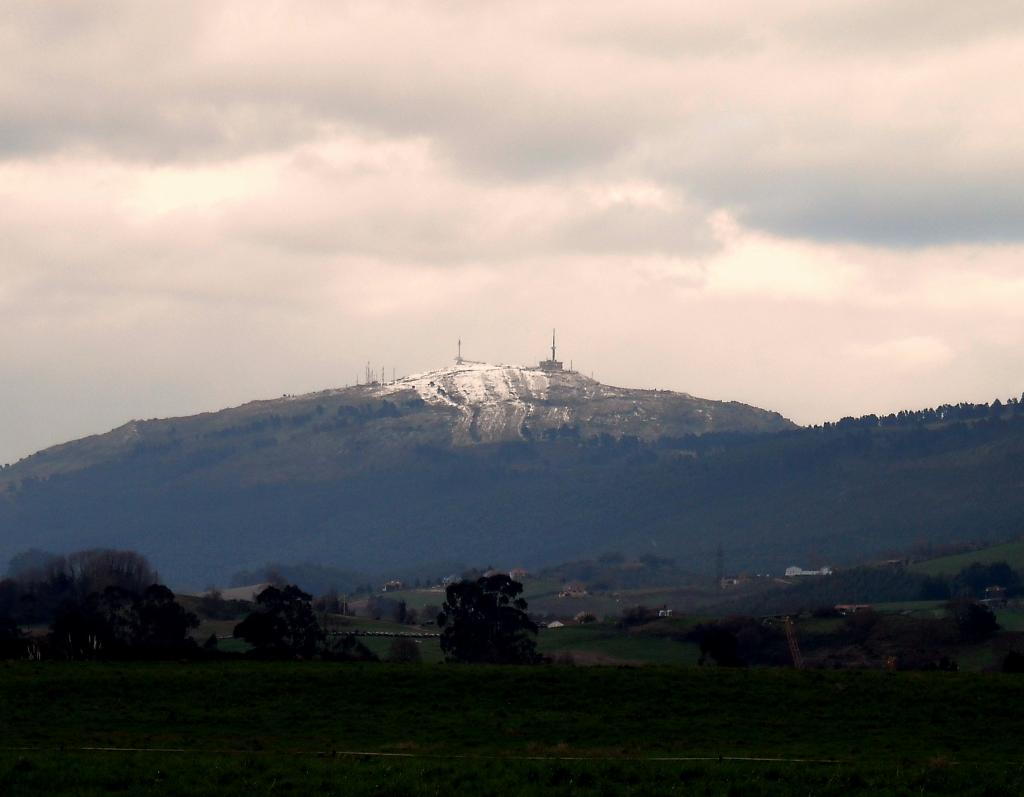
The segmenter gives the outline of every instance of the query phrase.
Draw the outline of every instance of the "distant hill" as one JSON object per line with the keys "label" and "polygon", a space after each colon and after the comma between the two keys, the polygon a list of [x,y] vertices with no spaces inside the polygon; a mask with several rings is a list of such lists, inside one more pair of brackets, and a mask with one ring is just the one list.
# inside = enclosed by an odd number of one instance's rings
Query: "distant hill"
{"label": "distant hill", "polygon": [[559,435],[631,437],[649,441],[662,437],[724,432],[765,432],[796,428],[779,414],[735,402],[713,401],[671,391],[626,389],[604,385],[575,372],[463,362],[454,366],[393,381],[254,402],[217,412],[162,420],[132,421],[112,431],[46,449],[0,472],[0,487],[28,479],[43,479],[154,452],[181,463],[181,470],[210,469],[240,482],[276,482],[295,477],[320,477],[360,470],[368,463],[388,462],[416,447],[455,448],[474,445],[551,439]]}
{"label": "distant hill", "polygon": [[[0,560],[30,546],[62,550],[99,544],[135,548],[151,556],[168,578],[195,587],[265,563],[321,562],[361,572],[445,561],[485,562],[502,556],[532,563],[576,557],[593,546],[586,531],[620,523],[633,498],[598,518],[589,490],[616,488],[618,468],[658,440],[713,434],[749,435],[796,428],[781,415],[734,402],[711,401],[680,393],[609,387],[572,371],[492,365],[462,361],[451,367],[394,381],[255,402],[218,412],[163,420],[133,421],[107,433],[55,446],[0,471]],[[576,447],[598,443],[580,462]]]}
{"label": "distant hill", "polygon": [[981,548],[948,556],[944,556],[913,563],[909,569],[915,572],[933,576],[952,576],[974,563],[989,564],[1004,562],[1018,572],[1024,572],[1024,541],[1016,541]]}
{"label": "distant hill", "polygon": [[[0,561],[30,547],[63,551],[91,546],[132,547],[150,557],[166,579],[177,586],[199,588],[270,563],[325,566],[353,573],[400,574],[435,563],[537,568],[616,551],[674,559],[677,570],[713,575],[720,544],[727,572],[781,572],[787,565],[855,564],[918,544],[1015,539],[1024,529],[1024,418],[1018,403],[946,407],[879,418],[848,419],[820,428],[798,428],[773,412],[679,394],[608,387],[576,374],[465,363],[406,380],[272,400],[187,418],[133,422],[109,433],[46,450],[0,472]],[[435,572],[417,569],[418,577],[440,578],[451,571]]]}

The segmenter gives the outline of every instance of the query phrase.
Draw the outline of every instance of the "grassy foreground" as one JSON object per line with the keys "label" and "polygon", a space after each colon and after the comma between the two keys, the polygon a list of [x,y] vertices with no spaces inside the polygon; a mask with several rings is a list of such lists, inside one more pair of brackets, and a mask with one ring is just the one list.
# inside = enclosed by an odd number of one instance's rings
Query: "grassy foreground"
{"label": "grassy foreground", "polygon": [[[0,664],[0,793],[5,794],[260,794],[264,793],[437,794],[465,787],[478,794],[604,793],[786,794],[797,788],[804,794],[1000,794],[1024,792],[1018,734],[1024,678],[1000,675],[924,673],[737,671],[691,668],[532,668],[227,662],[195,664]],[[732,757],[805,759],[801,761],[730,761]],[[708,758],[703,761],[657,761],[659,757]]]}
{"label": "grassy foreground", "polygon": [[339,757],[286,757],[279,755],[172,755],[164,753],[87,754],[81,753],[29,753],[16,756],[0,753],[0,793],[15,797],[59,794],[98,797],[114,794],[183,795],[328,795],[396,797],[458,793],[497,797],[501,795],[688,795],[776,797],[795,794],[829,797],[943,794],[985,797],[1021,793],[1024,782],[1018,767],[952,766],[941,761],[922,765],[787,764],[772,762],[547,761],[382,759]]}

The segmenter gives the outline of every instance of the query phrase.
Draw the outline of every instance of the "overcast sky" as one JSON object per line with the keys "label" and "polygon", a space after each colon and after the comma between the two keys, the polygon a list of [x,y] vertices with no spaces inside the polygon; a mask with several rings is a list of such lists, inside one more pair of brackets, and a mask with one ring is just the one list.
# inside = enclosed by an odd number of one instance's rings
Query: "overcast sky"
{"label": "overcast sky", "polygon": [[460,335],[469,358],[526,364],[544,357],[552,325],[560,328],[560,356],[608,384],[671,389],[764,406],[804,424],[864,413],[1019,395],[1024,388],[1024,3],[921,0],[898,2],[485,2],[47,2],[6,0],[0,11],[0,463],[134,419],[182,414],[352,383],[368,359],[403,374],[446,365]]}

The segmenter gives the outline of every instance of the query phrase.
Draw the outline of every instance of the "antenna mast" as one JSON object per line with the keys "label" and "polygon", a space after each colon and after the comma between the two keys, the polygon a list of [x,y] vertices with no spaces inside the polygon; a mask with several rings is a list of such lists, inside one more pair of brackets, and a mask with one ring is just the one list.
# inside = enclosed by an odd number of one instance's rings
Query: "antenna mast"
{"label": "antenna mast", "polygon": [[556,331],[553,327],[552,337],[551,358],[552,362],[557,361],[556,354],[556,344],[555,333]]}

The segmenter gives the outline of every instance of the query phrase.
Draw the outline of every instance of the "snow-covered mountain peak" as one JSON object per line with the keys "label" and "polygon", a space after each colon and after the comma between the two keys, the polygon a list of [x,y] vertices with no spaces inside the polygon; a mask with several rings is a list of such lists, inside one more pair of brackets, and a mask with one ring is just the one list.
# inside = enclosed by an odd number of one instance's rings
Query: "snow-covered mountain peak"
{"label": "snow-covered mountain peak", "polygon": [[[460,414],[453,438],[459,443],[521,438],[529,435],[529,420],[543,418],[545,426],[552,422],[569,422],[571,414],[564,405],[550,405],[553,389],[559,393],[587,393],[587,386],[597,386],[595,382],[572,372],[546,371],[541,369],[467,361],[462,361],[451,366],[402,378],[378,387],[377,394],[384,396],[411,391],[427,404],[449,408]],[[580,394],[574,398],[586,398]]]}

